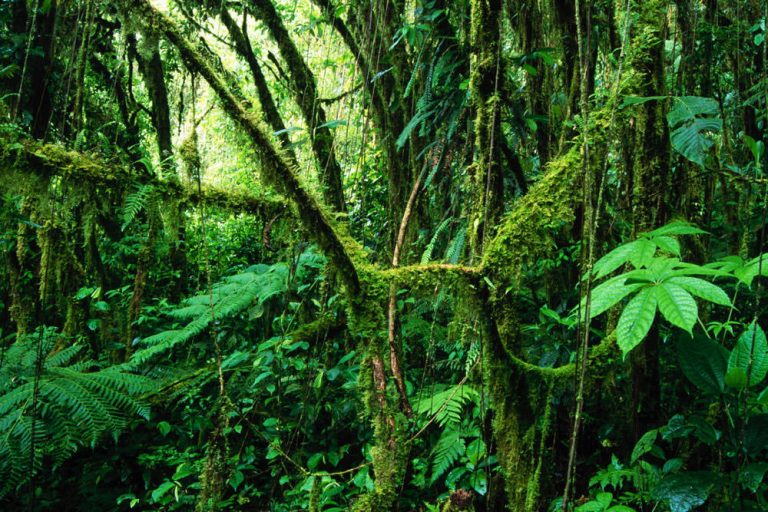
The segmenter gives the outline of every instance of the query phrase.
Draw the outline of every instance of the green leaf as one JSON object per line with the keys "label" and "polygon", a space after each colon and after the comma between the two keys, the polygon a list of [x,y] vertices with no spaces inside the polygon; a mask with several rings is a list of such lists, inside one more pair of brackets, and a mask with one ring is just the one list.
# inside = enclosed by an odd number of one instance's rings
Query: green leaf
{"label": "green leaf", "polygon": [[677,349],[680,365],[684,375],[698,388],[705,392],[717,395],[723,392],[725,388],[724,379],[728,362],[728,351],[718,343],[702,336],[693,337],[682,335],[677,340]]}
{"label": "green leaf", "polygon": [[702,279],[694,277],[682,276],[678,276],[667,279],[665,282],[677,285],[693,295],[705,300],[719,305],[728,306],[732,305],[731,301],[726,292],[720,287]]}
{"label": "green leaf", "polygon": [[768,471],[768,463],[764,462],[760,462],[756,463],[750,463],[743,467],[739,473],[738,479],[741,486],[746,488],[752,492],[755,493],[762,482],[766,472]]}
{"label": "green leaf", "polygon": [[688,512],[705,503],[714,486],[716,479],[709,472],[681,472],[666,475],[662,480],[653,490],[651,494],[653,500],[667,501],[671,512]]}
{"label": "green leaf", "polygon": [[162,421],[157,424],[157,428],[163,437],[167,436],[170,432],[171,430],[171,426],[167,421]]}
{"label": "green leaf", "polygon": [[[641,283],[629,284],[625,284],[626,278],[623,274],[607,281],[594,288],[591,293],[590,306],[590,318],[593,318],[605,312],[627,296],[645,285]],[[586,298],[582,302],[582,313],[583,315]]]}
{"label": "green leaf", "polygon": [[628,261],[629,261],[631,255],[636,251],[637,241],[634,241],[629,243],[621,245],[617,247],[605,255],[596,262],[593,267],[595,274],[595,279],[599,279],[612,272]]}
{"label": "green leaf", "polygon": [[656,428],[645,433],[638,441],[633,449],[631,456],[631,463],[633,464],[642,456],[652,450],[658,435],[658,431]]}
{"label": "green leaf", "polygon": [[668,114],[667,118],[671,131],[670,138],[673,148],[686,158],[698,164],[703,167],[707,151],[714,145],[709,137],[709,133],[719,133],[722,128],[722,121],[719,117],[719,105],[715,99],[692,96],[683,96],[674,98],[674,105]]}
{"label": "green leaf", "polygon": [[636,268],[647,267],[651,262],[656,252],[657,248],[655,244],[651,241],[643,238],[634,242],[634,249],[629,258],[631,262]]}
{"label": "green leaf", "polygon": [[644,339],[650,329],[655,317],[657,304],[656,294],[654,289],[650,287],[645,287],[629,302],[620,316],[616,331],[617,333],[617,343],[623,354],[625,356]]}
{"label": "green leaf", "polygon": [[750,417],[744,430],[744,449],[751,454],[756,455],[768,448],[768,414],[759,414]]}
{"label": "green leaf", "polygon": [[681,249],[679,241],[677,239],[670,236],[657,236],[652,238],[652,242],[661,250],[678,257],[680,256]]}
{"label": "green leaf", "polygon": [[664,282],[655,287],[659,310],[666,319],[672,324],[681,328],[690,333],[698,317],[698,309],[695,301],[689,292],[680,286],[669,282]]}
{"label": "green leaf", "polygon": [[726,374],[725,379],[725,383],[730,387],[737,389],[744,389],[747,385],[748,381],[746,371],[737,367],[729,368]]}
{"label": "green leaf", "polygon": [[674,221],[645,234],[649,237],[654,238],[662,236],[673,236],[699,234],[707,234],[707,232],[685,221]]}
{"label": "green leaf", "polygon": [[731,354],[728,363],[728,372],[735,368],[741,369],[747,377],[747,382],[750,387],[760,384],[764,379],[768,371],[768,345],[765,334],[758,324],[753,323],[744,332],[738,340],[736,345]]}

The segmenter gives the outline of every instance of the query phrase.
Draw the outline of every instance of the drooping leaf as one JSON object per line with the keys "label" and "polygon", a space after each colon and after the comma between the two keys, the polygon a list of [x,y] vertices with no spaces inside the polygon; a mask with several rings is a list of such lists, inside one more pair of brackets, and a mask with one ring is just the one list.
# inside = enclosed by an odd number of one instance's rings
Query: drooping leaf
{"label": "drooping leaf", "polygon": [[674,149],[686,158],[702,166],[708,150],[714,145],[710,138],[708,134],[721,132],[722,126],[722,121],[719,117],[719,105],[715,99],[692,96],[682,96],[674,98],[673,107],[668,114],[667,118],[671,132],[670,139]]}
{"label": "drooping leaf", "polygon": [[754,386],[760,384],[768,373],[768,343],[764,332],[758,324],[752,323],[739,338],[730,356],[728,363],[728,372],[736,368],[742,370],[747,378],[747,382],[749,386]]}
{"label": "drooping leaf", "polygon": [[651,451],[658,436],[658,431],[656,428],[645,433],[638,441],[633,449],[630,461],[633,464],[643,455]]}
{"label": "drooping leaf", "polygon": [[655,290],[649,287],[646,287],[634,297],[629,302],[620,316],[616,331],[617,335],[617,343],[623,354],[625,356],[644,339],[650,329],[656,314],[657,302]]}
{"label": "drooping leaf", "polygon": [[687,378],[702,391],[713,394],[721,394],[725,388],[724,380],[728,361],[728,351],[720,344],[702,336],[694,337],[683,335],[677,339],[677,350],[682,371]]}
{"label": "drooping leaf", "polygon": [[683,329],[690,333],[698,317],[698,309],[695,301],[690,293],[680,286],[666,281],[655,287],[659,310],[662,314],[670,323]]}

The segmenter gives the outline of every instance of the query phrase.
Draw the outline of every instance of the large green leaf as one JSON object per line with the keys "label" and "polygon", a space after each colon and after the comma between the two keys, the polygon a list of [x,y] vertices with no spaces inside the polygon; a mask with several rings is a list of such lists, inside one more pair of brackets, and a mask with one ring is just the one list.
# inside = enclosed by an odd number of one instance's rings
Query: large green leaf
{"label": "large green leaf", "polygon": [[657,246],[650,240],[642,238],[634,242],[633,250],[629,257],[630,261],[636,268],[647,267],[651,262],[656,252]]}
{"label": "large green leaf", "polygon": [[680,286],[688,292],[700,298],[713,303],[725,306],[731,306],[731,300],[722,288],[709,282],[699,278],[686,276],[677,276],[669,279],[665,282]]}
{"label": "large green leaf", "polygon": [[630,462],[633,464],[643,455],[651,451],[658,436],[658,431],[656,428],[645,433],[636,444],[632,452]]}
{"label": "large green leaf", "polygon": [[659,310],[662,314],[670,323],[683,329],[690,333],[698,317],[698,309],[694,298],[681,286],[665,281],[655,287]]}
{"label": "large green leaf", "polygon": [[671,236],[656,236],[651,239],[654,244],[661,250],[673,255],[679,257],[681,252],[680,242],[675,238]]}
{"label": "large green leaf", "polygon": [[744,448],[749,453],[756,455],[760,452],[768,448],[768,414],[759,414],[750,417],[747,422],[744,432]]}
{"label": "large green leaf", "polygon": [[655,290],[651,287],[646,286],[629,302],[620,316],[616,331],[617,333],[617,343],[622,352],[625,356],[644,339],[650,329],[655,317],[657,302]]}
{"label": "large green leaf", "polygon": [[594,264],[593,269],[595,273],[595,279],[599,279],[614,271],[622,265],[629,261],[631,255],[636,251],[637,241],[633,241],[619,246],[614,249],[602,257]]}
{"label": "large green leaf", "polygon": [[[626,276],[622,275],[607,281],[594,288],[591,293],[590,306],[590,318],[596,317],[609,309],[631,293],[644,286],[643,283],[625,284]],[[584,305],[582,305],[582,311],[584,311]]]}
{"label": "large green leaf", "polygon": [[705,503],[717,480],[711,473],[695,471],[697,472],[684,472],[668,474],[662,480],[653,490],[651,494],[652,499],[667,502],[671,512],[688,512]]}
{"label": "large green leaf", "polygon": [[720,344],[705,337],[681,335],[677,342],[677,349],[680,365],[684,375],[702,391],[713,394],[721,394],[724,390],[724,379],[728,362],[728,351]]}
{"label": "large green leaf", "polygon": [[754,386],[760,384],[768,373],[768,343],[764,332],[757,323],[752,323],[744,332],[738,340],[736,345],[731,354],[728,363],[728,371],[738,369],[744,372],[747,377],[748,386]]}
{"label": "large green leaf", "polygon": [[719,117],[719,105],[714,99],[691,96],[674,97],[673,107],[667,116],[671,132],[670,137],[673,148],[686,158],[702,166],[708,150],[713,146],[708,134],[721,132],[722,126],[722,121]]}
{"label": "large green leaf", "polygon": [[663,236],[672,236],[698,234],[706,234],[707,232],[687,222],[681,221],[674,221],[645,234],[652,238]]}

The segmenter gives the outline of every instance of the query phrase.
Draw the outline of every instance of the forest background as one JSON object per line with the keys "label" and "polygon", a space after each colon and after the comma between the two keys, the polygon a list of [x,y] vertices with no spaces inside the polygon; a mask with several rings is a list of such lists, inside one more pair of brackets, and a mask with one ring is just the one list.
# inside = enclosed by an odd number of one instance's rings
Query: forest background
{"label": "forest background", "polygon": [[768,195],[766,137],[768,98],[767,2],[756,0],[167,0],[6,0],[0,3],[0,503],[3,510],[537,511],[767,510],[768,344],[764,331]]}

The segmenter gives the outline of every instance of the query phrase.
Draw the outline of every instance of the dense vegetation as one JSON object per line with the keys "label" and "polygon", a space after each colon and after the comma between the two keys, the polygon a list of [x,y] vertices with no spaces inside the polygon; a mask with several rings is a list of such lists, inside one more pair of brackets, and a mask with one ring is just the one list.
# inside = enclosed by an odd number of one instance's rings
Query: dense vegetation
{"label": "dense vegetation", "polygon": [[307,0],[197,1],[7,0],[0,3],[0,501],[1,510],[390,511],[621,511],[768,510],[768,342],[765,334],[767,251],[768,2],[758,0]]}

